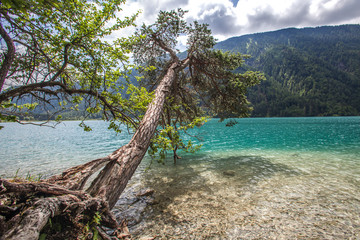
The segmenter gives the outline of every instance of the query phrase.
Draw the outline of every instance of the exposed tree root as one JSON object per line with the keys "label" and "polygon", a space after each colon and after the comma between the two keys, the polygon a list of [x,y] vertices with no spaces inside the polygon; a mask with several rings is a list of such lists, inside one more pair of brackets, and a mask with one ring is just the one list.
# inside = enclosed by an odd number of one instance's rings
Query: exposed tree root
{"label": "exposed tree root", "polygon": [[90,176],[91,176],[97,171],[103,167],[106,163],[110,162],[111,159],[109,155],[107,157],[96,159],[87,163],[70,168],[59,175],[56,175],[48,179],[47,182],[51,183],[55,183],[59,185],[61,185],[69,189],[76,190],[82,190],[85,185]]}
{"label": "exposed tree root", "polygon": [[[70,190],[62,186],[63,179],[59,180],[61,185],[54,184],[54,177],[40,182],[30,182],[18,179],[10,180],[0,179],[0,239],[38,239],[43,235],[48,239],[77,239],[80,237],[84,239],[92,239],[95,233],[99,239],[132,239],[125,224],[118,224],[115,217],[110,210],[107,201],[97,197],[93,197],[81,190]],[[95,165],[99,164],[101,161],[96,160],[87,164],[83,165],[71,169],[73,176],[83,176],[83,178],[88,178],[89,174],[82,174],[87,170],[93,171]],[[116,230],[110,235],[103,228]],[[82,172],[78,174],[75,169]],[[70,171],[66,170],[64,176]],[[82,188],[79,184],[78,188]]]}

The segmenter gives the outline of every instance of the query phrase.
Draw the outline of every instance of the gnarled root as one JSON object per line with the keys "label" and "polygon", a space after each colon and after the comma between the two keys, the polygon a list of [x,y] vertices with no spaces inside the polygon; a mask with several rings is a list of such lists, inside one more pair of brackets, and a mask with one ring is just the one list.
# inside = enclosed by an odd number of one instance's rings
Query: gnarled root
{"label": "gnarled root", "polygon": [[[91,238],[96,234],[101,239],[122,239],[118,237],[130,236],[127,232],[123,235],[124,228],[118,224],[115,217],[111,212],[106,201],[97,197],[93,197],[83,191],[77,190],[69,190],[60,185],[58,185],[44,181],[40,182],[30,182],[23,180],[8,180],[0,179],[0,239],[38,239],[42,234],[46,235],[46,239],[76,239],[80,237],[85,239]],[[102,227],[114,229],[114,236],[110,237]]]}

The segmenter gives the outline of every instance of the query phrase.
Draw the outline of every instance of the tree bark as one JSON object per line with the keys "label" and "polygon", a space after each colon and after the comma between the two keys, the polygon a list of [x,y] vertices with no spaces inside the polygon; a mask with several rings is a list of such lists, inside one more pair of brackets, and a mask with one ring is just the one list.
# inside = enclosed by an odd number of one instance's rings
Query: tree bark
{"label": "tree bark", "polygon": [[6,54],[4,54],[4,59],[1,65],[0,72],[0,92],[1,92],[8,72],[15,57],[15,46],[13,41],[6,31],[5,30],[0,21],[0,34],[5,41],[7,45],[8,50]]}
{"label": "tree bark", "polygon": [[33,207],[26,210],[21,217],[21,221],[8,231],[4,234],[4,239],[9,240],[16,240],[20,239],[25,240],[29,240],[38,239],[41,231],[48,221],[49,218],[54,216],[58,214],[60,209],[60,205],[65,203],[70,204],[69,200],[72,198],[68,195],[53,198],[49,198],[41,199],[34,203]]}
{"label": "tree bark", "polygon": [[[9,240],[14,239],[30,240],[39,238],[40,234],[44,227],[48,222],[50,218],[61,215],[66,218],[71,222],[76,223],[71,231],[75,236],[68,236],[66,231],[63,236],[73,240],[77,233],[82,232],[80,225],[75,226],[80,222],[88,222],[92,220],[92,216],[98,211],[101,215],[101,226],[103,226],[118,230],[119,225],[113,215],[110,211],[106,202],[99,198],[90,196],[86,192],[69,190],[58,185],[50,184],[46,182],[28,182],[23,180],[19,181],[14,180],[10,181],[0,179],[0,194],[4,194],[1,199],[8,203],[6,196],[10,200],[17,196],[16,201],[12,201],[9,206],[0,206],[0,212],[2,216],[0,228],[0,240],[4,239]],[[4,221],[6,217],[8,220]]]}
{"label": "tree bark", "polygon": [[149,105],[147,110],[136,132],[128,144],[115,151],[109,156],[111,160],[104,168],[93,182],[87,191],[89,193],[93,196],[101,197],[108,202],[110,209],[113,208],[124,189],[140,163],[146,152],[157,127],[159,119],[163,110],[164,103],[176,76],[177,67],[179,67],[179,61],[174,61],[168,70],[166,74],[158,86],[155,92],[155,96],[153,100]]}
{"label": "tree bark", "polygon": [[82,190],[86,183],[89,178],[90,177],[98,170],[102,168],[105,164],[109,162],[110,160],[109,156],[106,157],[97,159],[96,159],[86,163],[85,164],[76,166],[69,169],[68,169],[61,174],[60,175],[56,175],[48,179],[47,180],[48,183],[51,183],[60,185],[68,189],[73,190]]}

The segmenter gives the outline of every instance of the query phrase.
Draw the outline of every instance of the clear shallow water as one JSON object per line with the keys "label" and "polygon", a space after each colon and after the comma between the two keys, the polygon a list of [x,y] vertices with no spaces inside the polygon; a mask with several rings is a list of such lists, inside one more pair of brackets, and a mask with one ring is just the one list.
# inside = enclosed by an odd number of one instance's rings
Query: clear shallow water
{"label": "clear shallow water", "polygon": [[87,123],[94,130],[91,132],[86,132],[78,126],[80,122],[76,121],[66,121],[56,126],[56,128],[45,127],[41,127],[30,125],[20,125],[16,123],[0,123],[4,127],[0,132],[0,176],[11,177],[19,170],[18,174],[23,176],[29,173],[33,175],[40,174],[46,176],[58,173],[65,169],[97,158],[106,156],[121,146],[127,143],[130,138],[126,131],[122,134],[117,135],[112,131],[108,130],[106,123],[99,121],[91,121]]}
{"label": "clear shallow water", "polygon": [[[294,118],[240,119],[238,124],[231,128],[225,127],[223,123],[212,120],[196,131],[203,139],[201,152],[194,154],[183,154],[177,165],[173,165],[170,157],[165,166],[154,164],[148,172],[143,171],[148,165],[148,159],[141,165],[115,209],[119,217],[127,216],[133,233],[137,236],[156,236],[160,239],[360,239],[360,117],[341,117],[337,118]],[[93,134],[82,132],[80,128],[76,128],[77,122],[67,122],[56,129],[42,128],[5,124],[5,129],[1,130],[0,175],[11,176],[20,166],[22,174],[28,171],[36,173],[51,174],[73,165],[106,155],[128,141],[129,136],[116,135],[108,131],[104,123],[95,121],[90,123],[94,130]],[[139,200],[134,195],[137,191],[151,186],[155,191],[153,197],[145,197]]]}

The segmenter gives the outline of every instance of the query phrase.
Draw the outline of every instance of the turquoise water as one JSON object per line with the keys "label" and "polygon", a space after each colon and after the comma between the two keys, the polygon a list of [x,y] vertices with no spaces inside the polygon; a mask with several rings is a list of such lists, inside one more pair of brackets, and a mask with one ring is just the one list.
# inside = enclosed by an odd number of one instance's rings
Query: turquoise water
{"label": "turquoise water", "polygon": [[[237,125],[230,127],[213,119],[194,132],[202,139],[203,149],[195,154],[183,154],[177,165],[173,165],[170,156],[165,165],[153,164],[151,170],[143,171],[149,164],[147,157],[139,168],[115,209],[118,216],[126,216],[129,220],[130,229],[137,236],[157,236],[162,239],[360,239],[360,117],[333,117],[331,118],[271,118],[239,119]],[[107,130],[106,123],[95,121],[88,123],[95,130],[91,133],[84,132],[77,126],[79,122],[65,122],[54,129],[27,125],[23,126],[7,123],[2,125],[6,127],[0,131],[0,176],[12,177],[19,168],[19,174],[26,175],[27,173],[49,175],[58,173],[68,167],[107,155],[128,141],[130,137],[128,133],[117,135]],[[152,199],[134,200],[136,191],[148,187],[154,188],[155,193]]]}
{"label": "turquoise water", "polygon": [[211,139],[204,144],[207,151],[216,150],[248,149],[265,150],[278,150],[301,151],[332,151],[354,153],[359,152],[360,136],[360,119],[356,117],[348,118],[254,118],[237,120],[240,123],[232,127],[227,127],[213,120],[208,123],[206,127],[205,138]]}

